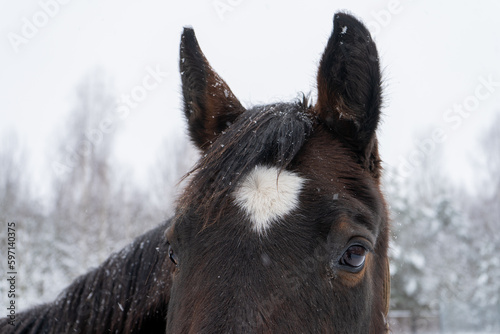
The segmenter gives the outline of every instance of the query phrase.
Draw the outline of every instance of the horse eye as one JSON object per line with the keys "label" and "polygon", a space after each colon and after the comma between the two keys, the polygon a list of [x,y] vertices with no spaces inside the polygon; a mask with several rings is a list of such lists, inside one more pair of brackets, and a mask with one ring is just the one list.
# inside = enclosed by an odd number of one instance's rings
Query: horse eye
{"label": "horse eye", "polygon": [[172,262],[176,265],[178,264],[178,259],[172,248],[170,244],[169,243],[168,251],[169,257]]}
{"label": "horse eye", "polygon": [[364,265],[367,251],[363,246],[357,245],[353,245],[348,248],[341,257],[340,262],[341,265],[350,267],[354,269],[360,269]]}

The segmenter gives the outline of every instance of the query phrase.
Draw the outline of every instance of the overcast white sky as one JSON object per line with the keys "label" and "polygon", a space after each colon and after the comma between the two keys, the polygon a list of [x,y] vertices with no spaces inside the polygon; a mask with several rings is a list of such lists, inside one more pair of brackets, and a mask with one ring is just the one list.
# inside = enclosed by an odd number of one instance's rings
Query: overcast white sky
{"label": "overcast white sky", "polygon": [[423,0],[311,1],[221,0],[169,2],[160,0],[142,1],[107,0],[103,1],[33,0],[13,1],[0,0],[0,132],[15,130],[33,156],[37,178],[43,179],[53,158],[47,153],[75,103],[75,86],[91,71],[101,67],[113,79],[116,95],[130,94],[143,80],[150,68],[169,73],[122,122],[116,146],[120,159],[141,174],[154,162],[160,142],[168,135],[174,140],[188,140],[180,136],[184,124],[181,116],[180,81],[177,71],[179,41],[183,26],[193,26],[207,58],[245,105],[294,99],[298,92],[314,92],[317,64],[332,29],[332,18],[335,11],[343,9],[351,12],[368,24],[377,41],[385,80],[385,115],[380,128],[381,155],[388,166],[401,167],[401,160],[411,160],[411,150],[431,139],[433,130],[445,136],[444,142],[436,145],[442,150],[448,173],[457,181],[468,180],[473,166],[470,159],[479,159],[476,141],[500,110],[500,36],[500,1],[438,1]]}

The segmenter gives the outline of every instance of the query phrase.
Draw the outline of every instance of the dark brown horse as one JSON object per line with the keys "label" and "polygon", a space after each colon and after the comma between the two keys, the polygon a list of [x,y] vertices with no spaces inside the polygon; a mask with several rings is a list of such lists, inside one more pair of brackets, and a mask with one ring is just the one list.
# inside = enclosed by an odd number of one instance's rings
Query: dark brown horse
{"label": "dark brown horse", "polygon": [[381,100],[381,82],[377,51],[367,29],[350,15],[336,14],[332,34],[322,57],[317,77],[318,100],[313,107],[306,100],[289,103],[278,103],[244,109],[227,85],[212,69],[198,46],[193,30],[185,28],[181,44],[181,70],[185,111],[192,139],[204,153],[194,171],[190,184],[178,205],[175,221],[166,233],[170,248],[170,255],[175,264],[167,321],[167,333],[383,333],[386,329],[385,316],[387,309],[389,280],[387,254],[388,223],[386,207],[380,189],[380,163],[375,132],[379,120]]}
{"label": "dark brown horse", "polygon": [[[133,244],[70,286],[58,301],[19,315],[19,331],[55,333],[70,332],[229,333],[385,333],[389,299],[388,234],[387,210],[380,189],[381,170],[375,134],[380,115],[381,97],[381,82],[377,50],[367,29],[351,15],[340,13],[334,16],[334,28],[321,60],[317,77],[318,98],[314,106],[305,99],[290,103],[277,103],[245,109],[224,82],[209,65],[198,44],[192,29],[185,29],[181,39],[180,64],[185,113],[191,138],[202,152],[202,157],[189,176],[189,183],[178,203],[175,216],[172,221],[141,237]],[[166,242],[160,231],[166,230]]]}

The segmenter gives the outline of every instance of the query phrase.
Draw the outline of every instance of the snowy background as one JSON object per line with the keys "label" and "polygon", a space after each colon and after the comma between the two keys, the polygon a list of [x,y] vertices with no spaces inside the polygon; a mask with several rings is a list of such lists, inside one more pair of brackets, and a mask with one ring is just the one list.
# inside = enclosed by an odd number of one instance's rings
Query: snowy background
{"label": "snowy background", "polygon": [[[387,173],[386,188],[393,214],[393,315],[400,325],[431,330],[500,332],[500,236],[500,178],[500,37],[500,1],[461,2],[412,0],[356,1],[302,1],[226,0],[186,1],[170,4],[164,1],[75,1],[49,0],[8,2],[1,0],[0,21],[0,219],[5,230],[8,221],[17,221],[20,277],[18,302],[22,308],[53,299],[73,278],[99,263],[111,253],[171,214],[176,182],[197,156],[188,143],[181,113],[180,79],[178,73],[178,45],[183,26],[192,26],[209,61],[246,106],[297,98],[299,92],[315,94],[315,79],[318,62],[332,29],[332,16],[336,10],[347,10],[366,22],[377,43],[385,82],[384,117],[378,134]],[[6,297],[3,278],[0,284],[2,306]],[[6,240],[0,240],[3,255]],[[3,259],[0,268],[5,272]]]}

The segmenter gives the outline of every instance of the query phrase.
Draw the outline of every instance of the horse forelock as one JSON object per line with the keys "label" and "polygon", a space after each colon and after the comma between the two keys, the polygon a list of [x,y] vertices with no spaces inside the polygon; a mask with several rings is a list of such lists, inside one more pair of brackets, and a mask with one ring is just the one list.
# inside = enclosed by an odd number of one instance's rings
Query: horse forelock
{"label": "horse forelock", "polygon": [[182,216],[189,210],[195,207],[197,216],[202,217],[204,226],[212,224],[219,220],[224,211],[234,199],[232,195],[247,176],[259,166],[276,169],[278,178],[282,172],[288,168],[312,131],[313,123],[307,99],[294,103],[278,103],[254,107],[245,112],[218,137],[207,150],[190,173],[191,180],[177,206],[177,217]]}

